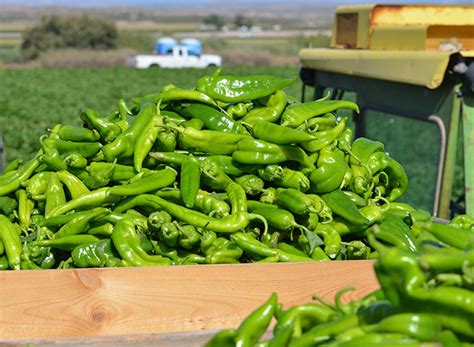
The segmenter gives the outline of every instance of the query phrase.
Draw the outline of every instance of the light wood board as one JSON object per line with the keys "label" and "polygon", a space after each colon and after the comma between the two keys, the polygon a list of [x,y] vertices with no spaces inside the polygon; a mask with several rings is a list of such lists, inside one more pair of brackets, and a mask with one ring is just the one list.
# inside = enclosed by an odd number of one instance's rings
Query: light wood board
{"label": "light wood board", "polygon": [[344,297],[345,301],[362,297],[379,287],[373,268],[373,261],[336,261],[325,263],[299,263],[253,264],[126,268],[25,271],[0,271],[0,342],[9,340],[79,336],[104,336],[130,334],[156,334],[236,327],[246,315],[266,300],[272,292],[277,292],[281,303],[286,307],[309,302],[314,294],[331,301],[338,290],[348,286],[356,287],[356,291],[347,293]]}

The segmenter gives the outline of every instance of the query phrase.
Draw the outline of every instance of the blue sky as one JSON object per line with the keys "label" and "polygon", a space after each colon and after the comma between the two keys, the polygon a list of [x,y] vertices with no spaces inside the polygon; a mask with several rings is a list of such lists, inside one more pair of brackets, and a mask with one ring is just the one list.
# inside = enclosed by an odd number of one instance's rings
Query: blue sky
{"label": "blue sky", "polygon": [[[65,6],[78,7],[97,6],[101,7],[114,6],[165,6],[170,4],[170,0],[0,0],[0,5],[15,5],[42,6],[46,5]],[[350,0],[340,0],[336,1],[318,0],[292,0],[291,4],[302,4],[306,3],[310,4],[335,5],[346,3],[373,3],[378,1]],[[421,3],[444,4],[473,4],[473,0],[425,0],[423,1],[391,0],[386,3]],[[213,3],[225,4],[226,0],[173,0],[173,6],[198,5]],[[233,0],[228,3],[235,4],[250,5],[256,3],[264,4],[281,3],[288,3],[288,0]]]}

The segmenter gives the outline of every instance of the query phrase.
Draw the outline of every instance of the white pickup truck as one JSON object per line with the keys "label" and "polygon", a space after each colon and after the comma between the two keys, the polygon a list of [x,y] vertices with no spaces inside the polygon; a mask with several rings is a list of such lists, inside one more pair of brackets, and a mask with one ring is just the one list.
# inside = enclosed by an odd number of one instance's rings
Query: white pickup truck
{"label": "white pickup truck", "polygon": [[127,65],[132,67],[144,69],[153,67],[166,68],[203,68],[217,66],[222,66],[222,59],[219,55],[204,54],[200,56],[188,54],[188,48],[181,46],[175,46],[169,54],[165,55],[137,55],[128,57]]}

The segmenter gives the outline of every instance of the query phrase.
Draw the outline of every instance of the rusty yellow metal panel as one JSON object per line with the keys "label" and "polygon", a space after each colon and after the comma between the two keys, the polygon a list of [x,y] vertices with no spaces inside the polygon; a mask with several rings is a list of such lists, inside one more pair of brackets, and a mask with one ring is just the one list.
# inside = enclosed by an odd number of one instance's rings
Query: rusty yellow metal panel
{"label": "rusty yellow metal panel", "polygon": [[430,49],[433,50],[438,49],[442,46],[448,44],[455,46],[459,46],[460,49],[474,51],[474,14],[472,19],[473,25],[431,25],[427,28],[426,37],[426,49]]}
{"label": "rusty yellow metal panel", "polygon": [[389,50],[356,50],[334,49],[302,49],[299,53],[299,57],[303,66],[317,70],[328,71],[346,74],[425,86],[431,89],[435,89],[442,83],[449,61],[450,57],[453,53],[437,51],[411,51]]}
{"label": "rusty yellow metal panel", "polygon": [[370,19],[371,13],[375,5],[358,5],[354,6],[339,6],[336,10],[333,26],[333,35],[331,40],[330,47],[335,48],[368,48],[369,44],[369,37]]}
{"label": "rusty yellow metal panel", "polygon": [[406,26],[394,26],[390,25],[390,26],[377,27],[373,29],[370,39],[370,49],[381,50],[424,50],[426,45],[426,37],[427,27],[426,25]]}
{"label": "rusty yellow metal panel", "polygon": [[418,24],[435,25],[473,25],[474,19],[474,6],[464,5],[376,5],[372,12],[371,27],[383,25],[414,25]]}

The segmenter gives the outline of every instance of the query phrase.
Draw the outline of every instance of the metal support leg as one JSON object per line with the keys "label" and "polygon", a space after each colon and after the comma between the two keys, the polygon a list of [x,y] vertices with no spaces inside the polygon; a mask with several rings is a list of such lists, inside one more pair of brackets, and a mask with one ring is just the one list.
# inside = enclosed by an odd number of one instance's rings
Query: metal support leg
{"label": "metal support leg", "polygon": [[438,127],[440,131],[441,140],[441,144],[438,161],[437,176],[436,180],[435,193],[433,207],[433,216],[436,217],[438,216],[442,182],[443,176],[443,171],[445,159],[446,147],[446,129],[443,120],[439,116],[435,115],[430,115],[428,118],[429,121],[435,123]]}

